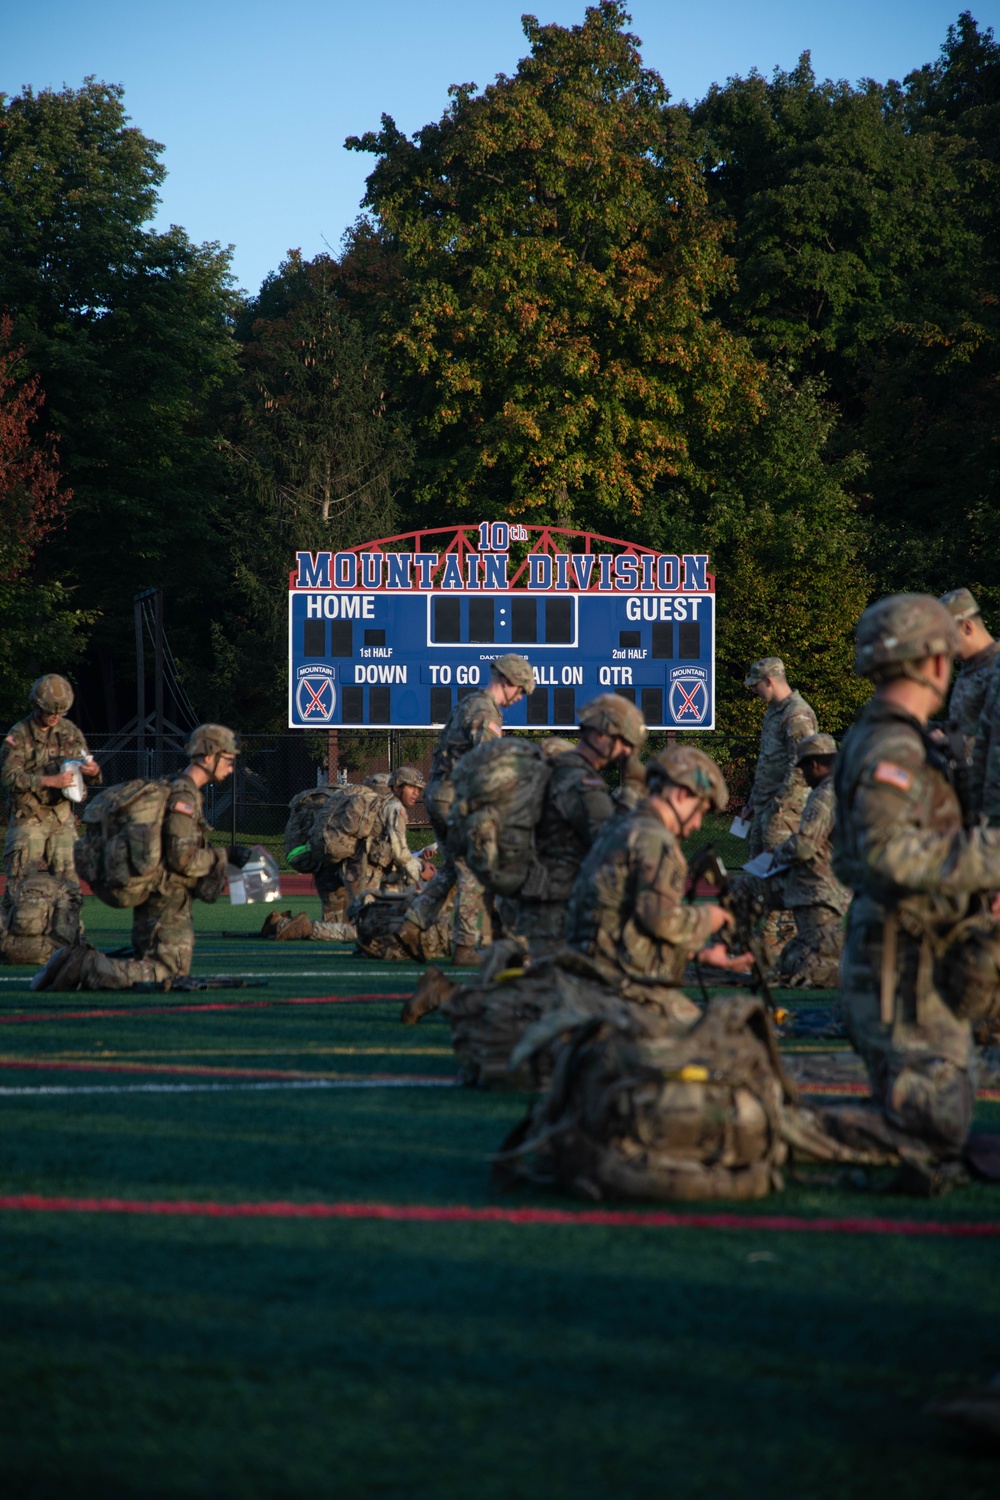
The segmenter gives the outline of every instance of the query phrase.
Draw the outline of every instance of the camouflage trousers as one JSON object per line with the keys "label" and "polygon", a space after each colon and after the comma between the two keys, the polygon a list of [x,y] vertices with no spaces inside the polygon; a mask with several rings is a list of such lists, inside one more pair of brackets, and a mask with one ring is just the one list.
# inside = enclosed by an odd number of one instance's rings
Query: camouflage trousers
{"label": "camouflage trousers", "polygon": [[75,823],[72,817],[65,822],[50,818],[43,821],[12,821],[8,827],[4,846],[3,869],[8,878],[18,879],[40,869],[65,878],[78,886],[73,859],[73,847],[76,837]]}
{"label": "camouflage trousers", "polygon": [[190,973],[194,948],[194,930],[192,918],[193,895],[184,887],[178,886],[151,897],[133,910],[132,943],[136,958],[118,958],[97,951],[87,955],[79,986],[84,989],[124,989],[138,983],[160,982],[176,976],[185,976]]}
{"label": "camouflage trousers", "polygon": [[348,908],[352,901],[369,891],[376,891],[380,888],[384,871],[369,865],[366,855],[362,855],[337,865],[323,865],[313,878],[316,889],[322,903],[322,922],[340,924],[346,921]]}
{"label": "camouflage trousers", "polygon": [[[852,907],[841,967],[841,993],[848,1036],[864,1061],[869,1074],[874,1104],[891,1138],[905,1145],[908,1139],[944,1159],[959,1154],[972,1125],[976,1089],[976,1059],[971,1023],[957,1018],[936,987],[926,943],[900,930],[896,938],[895,984],[884,1003],[881,984],[885,923],[878,917],[856,914]],[[846,1106],[826,1113],[855,1121],[862,1111]]]}
{"label": "camouflage trousers", "polygon": [[796,931],[795,936],[784,946],[778,959],[777,970],[779,982],[790,987],[808,987],[824,989],[838,989],[840,980],[839,971],[844,942],[844,930],[841,918],[833,908],[822,906],[793,908]]}
{"label": "camouflage trousers", "polygon": [[492,939],[491,922],[484,899],[484,888],[463,859],[446,857],[441,868],[411,904],[406,915],[420,930],[426,930],[437,922],[453,888],[456,889],[453,940],[455,947],[476,947],[480,941],[480,920],[483,925],[483,941],[488,942]]}
{"label": "camouflage trousers", "polygon": [[324,918],[320,921],[314,921],[310,936],[312,940],[328,942],[351,943],[357,941],[357,929],[352,923],[340,921],[329,921]]}

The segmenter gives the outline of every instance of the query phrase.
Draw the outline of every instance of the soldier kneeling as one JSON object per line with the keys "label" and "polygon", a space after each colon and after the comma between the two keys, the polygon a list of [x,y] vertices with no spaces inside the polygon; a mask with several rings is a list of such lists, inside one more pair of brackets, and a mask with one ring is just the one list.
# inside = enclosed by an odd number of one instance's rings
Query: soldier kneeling
{"label": "soldier kneeling", "polygon": [[[109,814],[103,821],[96,802],[88,808],[84,819],[87,830],[74,849],[78,872],[109,905],[134,908],[132,934],[134,959],[113,958],[82,942],[58,950],[32,982],[32,990],[124,989],[136,984],[158,984],[190,973],[194,946],[193,899],[214,903],[225,887],[227,861],[242,866],[251,852],[240,846],[210,849],[202,802],[203,787],[222,783],[232,773],[238,751],[234,733],[224,726],[208,724],[194,730],[185,748],[190,760],[184,771],[169,783],[131,783],[102,793]],[[143,860],[143,852],[157,851],[159,858]],[[113,819],[119,831],[108,839]]]}

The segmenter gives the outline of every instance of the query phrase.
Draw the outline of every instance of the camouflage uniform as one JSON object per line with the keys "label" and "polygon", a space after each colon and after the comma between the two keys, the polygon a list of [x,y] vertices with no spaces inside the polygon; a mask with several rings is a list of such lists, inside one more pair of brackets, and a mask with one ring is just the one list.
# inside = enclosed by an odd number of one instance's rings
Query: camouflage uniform
{"label": "camouflage uniform", "polygon": [[973,818],[983,817],[992,825],[1000,824],[1000,656],[995,656],[989,671],[975,737],[969,783],[970,809]]}
{"label": "camouflage uniform", "polygon": [[192,907],[194,898],[213,903],[223,891],[226,877],[226,850],[208,848],[209,825],[204,821],[201,791],[185,773],[171,781],[163,829],[163,868],[158,890],[133,912],[132,945],[137,956],[133,959],[118,959],[94,951],[87,955],[79,983],[83,989],[123,989],[137,983],[159,982],[190,973],[194,946]]}
{"label": "camouflage uniform", "polygon": [[601,774],[576,750],[555,757],[542,812],[535,834],[537,865],[516,900],[505,924],[515,936],[526,938],[532,954],[538,955],[560,945],[566,929],[567,906],[581,865],[602,828],[616,812],[612,797]]}
{"label": "camouflage uniform", "polygon": [[391,794],[384,801],[374,830],[368,842],[368,862],[378,875],[380,885],[397,873],[413,886],[420,882],[421,863],[409,848],[407,840],[408,819],[406,809],[397,796]]}
{"label": "camouflage uniform", "polygon": [[[344,872],[342,888],[346,897],[345,909],[353,901],[367,892],[378,892],[395,871],[401,871],[412,885],[419,884],[421,867],[419,861],[409,849],[406,836],[407,820],[406,809],[396,796],[390,794],[384,800],[374,829],[363,851],[336,869]],[[353,942],[357,937],[356,926],[339,913],[330,916],[324,903],[323,920],[313,923],[311,937],[318,941]]]}
{"label": "camouflage uniform", "polygon": [[974,1048],[970,1021],[957,1017],[942,995],[933,956],[942,938],[969,912],[970,896],[1000,884],[1000,832],[980,829],[964,832],[960,805],[938,753],[921,724],[902,709],[878,698],[871,701],[845,739],[838,758],[834,869],[854,892],[841,971],[843,1003],[849,1035],[868,1067],[874,1098],[895,1132],[918,1139],[938,1155],[953,1155],[962,1147],[971,1124],[975,1100]]}
{"label": "camouflage uniform", "polygon": [[666,827],[647,798],[633,813],[607,822],[582,865],[569,903],[566,927],[567,945],[588,955],[604,978],[625,998],[653,1005],[669,1018],[688,1025],[701,1012],[681,991],[686,960],[710,940],[712,930],[709,910],[684,902],[688,866],[678,840]]}
{"label": "camouflage uniform", "polygon": [[773,851],[776,862],[791,865],[787,871],[770,878],[740,876],[769,907],[793,911],[797,933],[783,948],[776,964],[780,980],[791,986],[837,988],[839,964],[844,942],[843,917],[851,903],[851,893],[836,877],[833,870],[831,838],[835,819],[836,801],[833,775],[828,775],[810,792],[797,831]]}
{"label": "camouflage uniform", "polygon": [[795,764],[796,747],[799,741],[818,732],[815,713],[799,692],[793,691],[784,701],[768,703],[764,719],[754,781],[747,807],[753,814],[748,846],[750,858],[765,850],[771,850],[797,830],[807,797],[807,788],[801,771]]}
{"label": "camouflage uniform", "polygon": [[457,702],[438,739],[424,800],[442,852],[441,868],[408,909],[408,919],[424,931],[435,923],[452,889],[457,886],[454,931],[454,946],[475,948],[479,940],[479,920],[484,911],[483,888],[463,859],[449,857],[446,852],[448,816],[453,799],[451,773],[459,758],[489,736],[502,734],[502,712],[490,694],[481,690]]}
{"label": "camouflage uniform", "polygon": [[967,757],[972,758],[990,679],[1000,650],[1000,641],[994,641],[961,664],[950,697],[947,716],[949,723],[953,723],[964,739]]}
{"label": "camouflage uniform", "polygon": [[[64,717],[54,727],[47,729],[32,715],[15,724],[4,740],[0,783],[8,793],[9,824],[4,849],[3,869],[8,878],[16,879],[40,869],[77,884],[72,853],[76,832],[72,803],[61,789],[41,786],[41,777],[59,774],[64,759],[84,760],[89,754],[82,732]],[[91,784],[99,784],[100,776],[93,778]]]}

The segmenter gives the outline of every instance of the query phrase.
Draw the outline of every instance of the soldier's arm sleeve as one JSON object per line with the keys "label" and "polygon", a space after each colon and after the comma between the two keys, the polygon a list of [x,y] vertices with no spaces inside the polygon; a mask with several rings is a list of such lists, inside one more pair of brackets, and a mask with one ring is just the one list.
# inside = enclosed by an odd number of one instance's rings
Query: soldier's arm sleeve
{"label": "soldier's arm sleeve", "polygon": [[808,705],[804,705],[789,716],[784,725],[784,735],[787,760],[781,785],[775,800],[776,806],[780,806],[791,793],[796,776],[797,768],[795,760],[795,751],[799,742],[817,732],[817,723],[815,713]]}
{"label": "soldier's arm sleeve", "polygon": [[832,832],[835,814],[835,802],[833,798],[822,798],[810,796],[803,811],[798,830],[774,850],[774,857],[778,862],[799,863],[810,863],[818,857],[822,849],[828,845]]}
{"label": "soldier's arm sleeve", "polygon": [[711,915],[706,907],[684,903],[685,873],[683,866],[666,851],[661,850],[658,854],[640,852],[634,908],[634,918],[637,924],[655,939],[666,942],[691,954],[702,948],[712,935]]}
{"label": "soldier's arm sleeve", "polygon": [[467,729],[472,746],[476,746],[485,740],[502,736],[503,728],[498,709],[491,712],[488,708],[483,708],[474,715],[467,725]]}
{"label": "soldier's arm sleeve", "polygon": [[36,793],[42,790],[42,772],[29,771],[26,767],[26,748],[23,741],[12,732],[5,737],[2,745],[3,755],[0,773],[0,783],[6,790],[17,793],[31,792]]}
{"label": "soldier's arm sleeve", "polygon": [[164,828],[163,848],[164,862],[171,872],[193,879],[212,873],[225,861],[225,850],[209,848],[204,845],[200,826],[193,804],[187,800],[182,793],[172,793],[169,799]]}
{"label": "soldier's arm sleeve", "polygon": [[991,746],[996,734],[996,723],[998,704],[1000,697],[1000,659],[995,664],[989,676],[981,712],[978,718],[968,783],[969,795],[969,811],[972,818],[977,818],[982,810],[984,790]]}
{"label": "soldier's arm sleeve", "polygon": [[857,853],[881,884],[909,891],[958,895],[1000,887],[1000,828],[942,831],[925,825],[933,797],[932,773],[920,757],[919,749],[902,746],[896,741],[885,758],[866,767],[854,795],[853,813],[859,828]]}
{"label": "soldier's arm sleeve", "polygon": [[591,846],[606,823],[614,816],[615,807],[605,782],[598,772],[591,771],[585,773],[564,791],[557,786],[555,793],[559,809],[587,848]]}
{"label": "soldier's arm sleeve", "polygon": [[393,863],[404,871],[411,882],[415,883],[419,882],[421,869],[420,863],[408,847],[406,834],[407,822],[405,810],[402,804],[394,799],[395,805],[386,810],[386,826]]}

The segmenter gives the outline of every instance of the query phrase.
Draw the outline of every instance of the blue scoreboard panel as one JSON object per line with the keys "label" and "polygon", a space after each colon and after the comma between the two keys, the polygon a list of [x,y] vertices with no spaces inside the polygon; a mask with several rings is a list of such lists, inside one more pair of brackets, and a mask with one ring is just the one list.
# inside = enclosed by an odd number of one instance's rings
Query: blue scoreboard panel
{"label": "blue scoreboard panel", "polygon": [[[489,589],[477,574],[473,588],[359,586],[336,588],[337,570],[320,565],[329,554],[302,554],[289,593],[289,724],[296,728],[419,728],[443,724],[459,698],[489,684],[491,660],[511,650],[527,657],[537,679],[534,693],[504,713],[508,727],[564,730],[576,725],[580,706],[600,692],[615,692],[637,703],[651,728],[708,729],[714,727],[715,598],[701,558],[698,590],[616,589],[617,574],[609,573],[610,589]],[[685,578],[680,566],[666,578]],[[628,582],[638,581],[638,573],[626,572]]]}

